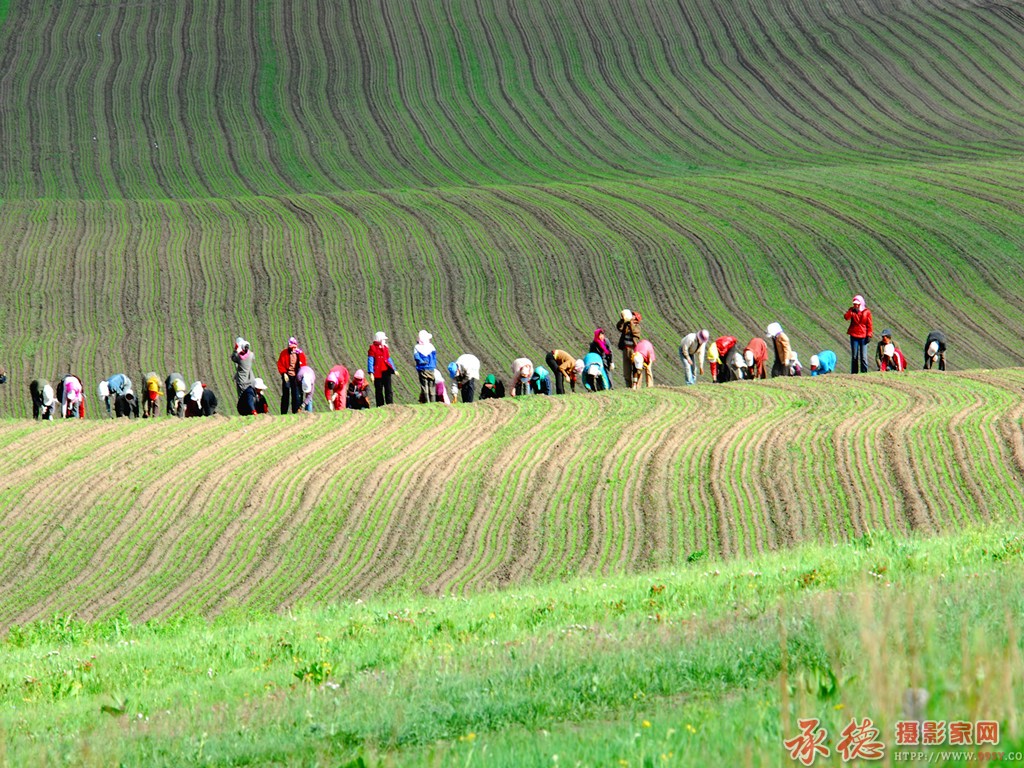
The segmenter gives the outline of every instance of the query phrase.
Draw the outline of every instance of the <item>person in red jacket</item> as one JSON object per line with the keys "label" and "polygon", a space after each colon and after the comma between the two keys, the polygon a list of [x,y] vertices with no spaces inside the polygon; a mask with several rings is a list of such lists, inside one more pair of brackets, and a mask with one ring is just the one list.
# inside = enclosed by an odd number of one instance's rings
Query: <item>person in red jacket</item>
{"label": "person in red jacket", "polygon": [[754,337],[748,344],[744,350],[743,354],[749,376],[754,379],[767,379],[766,364],[768,354],[768,348],[765,340],[759,337]]}
{"label": "person in red jacket", "polygon": [[867,349],[873,335],[873,325],[871,311],[866,308],[863,297],[859,294],[853,297],[851,308],[847,310],[844,317],[849,321],[848,334],[850,338],[851,358],[851,374],[868,373]]}
{"label": "person in red jacket", "polygon": [[725,383],[733,380],[735,376],[735,371],[729,366],[729,356],[736,346],[738,339],[732,336],[724,336],[716,339],[714,343],[717,353],[717,359],[710,363],[711,371],[711,375],[713,383]]}
{"label": "person in red jacket", "polygon": [[282,382],[282,391],[281,411],[282,415],[289,413],[289,402],[291,406],[291,413],[298,413],[302,403],[303,395],[298,378],[298,372],[301,367],[308,365],[306,354],[299,347],[296,337],[290,337],[287,346],[279,355],[277,366]]}
{"label": "person in red jacket", "polygon": [[367,372],[372,375],[374,383],[375,407],[393,404],[392,376],[397,376],[398,372],[394,365],[388,343],[388,337],[381,331],[376,333],[368,351]]}

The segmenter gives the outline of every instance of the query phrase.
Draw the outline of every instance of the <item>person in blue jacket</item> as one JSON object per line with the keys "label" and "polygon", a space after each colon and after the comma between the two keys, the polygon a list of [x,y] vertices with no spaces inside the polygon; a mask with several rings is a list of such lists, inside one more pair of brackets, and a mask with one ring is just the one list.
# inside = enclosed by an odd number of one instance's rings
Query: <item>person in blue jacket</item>
{"label": "person in blue jacket", "polygon": [[431,341],[433,335],[424,330],[420,330],[418,334],[418,342],[414,347],[413,355],[420,388],[420,403],[427,403],[436,402],[436,390],[435,371],[437,367],[437,352]]}
{"label": "person in blue jacket", "polygon": [[139,418],[139,402],[133,390],[133,383],[129,377],[121,372],[107,379],[107,384],[110,395],[114,400],[114,412],[116,417]]}
{"label": "person in blue jacket", "polygon": [[611,388],[611,384],[609,380],[603,357],[599,354],[591,352],[584,356],[582,363],[582,368],[584,385],[586,389],[592,392],[599,391],[603,391]]}
{"label": "person in blue jacket", "polygon": [[837,361],[836,354],[830,350],[826,350],[812,356],[810,360],[811,376],[815,376],[833,373]]}

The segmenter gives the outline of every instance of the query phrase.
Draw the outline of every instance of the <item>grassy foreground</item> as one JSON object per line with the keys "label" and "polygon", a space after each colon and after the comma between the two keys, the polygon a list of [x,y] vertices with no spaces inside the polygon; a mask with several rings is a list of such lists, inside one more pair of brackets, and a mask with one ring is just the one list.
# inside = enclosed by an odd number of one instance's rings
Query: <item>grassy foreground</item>
{"label": "grassy foreground", "polygon": [[[939,720],[998,720],[1002,730],[998,751],[1024,748],[1017,712],[1024,690],[1019,617],[1024,609],[1024,537],[998,527],[924,540],[869,535],[848,546],[806,548],[729,563],[699,559],[678,569],[631,577],[588,579],[459,599],[401,597],[270,615],[226,614],[210,622],[195,617],[133,625],[118,618],[91,624],[60,617],[11,629],[0,651],[0,719],[6,765],[619,765],[793,765],[781,742],[798,731],[797,718],[817,717],[830,732],[831,762],[840,731],[852,718],[872,717],[893,762],[893,728],[907,687],[928,689],[927,718]],[[935,747],[935,763],[957,763]]]}

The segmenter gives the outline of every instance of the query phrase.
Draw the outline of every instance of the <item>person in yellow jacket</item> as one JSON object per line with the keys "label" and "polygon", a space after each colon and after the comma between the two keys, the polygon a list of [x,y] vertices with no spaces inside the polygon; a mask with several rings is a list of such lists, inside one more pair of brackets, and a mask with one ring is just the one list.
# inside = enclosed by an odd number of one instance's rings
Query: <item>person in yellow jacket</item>
{"label": "person in yellow jacket", "polygon": [[143,418],[155,418],[158,413],[158,399],[162,394],[160,377],[157,373],[151,371],[145,375],[145,399],[143,413]]}

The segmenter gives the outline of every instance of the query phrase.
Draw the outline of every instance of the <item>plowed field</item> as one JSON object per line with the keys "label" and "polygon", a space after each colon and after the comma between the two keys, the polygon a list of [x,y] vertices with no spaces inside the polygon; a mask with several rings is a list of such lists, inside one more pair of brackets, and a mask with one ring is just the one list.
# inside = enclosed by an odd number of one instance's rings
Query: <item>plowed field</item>
{"label": "plowed field", "polygon": [[957,530],[979,521],[1020,522],[1024,503],[1024,371],[1008,370],[977,374],[838,377],[769,383],[482,403],[458,408],[422,406],[301,417],[122,423],[3,423],[0,432],[6,448],[0,460],[0,626],[63,611],[93,618],[122,613],[138,619],[180,612],[213,614],[237,605],[264,609],[397,592],[459,593],[585,574],[621,573],[676,566],[696,552],[733,557],[805,542],[843,542],[882,528],[905,535]]}

